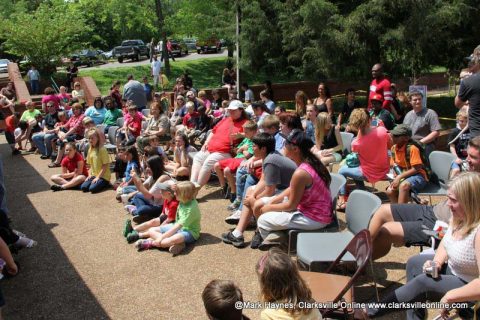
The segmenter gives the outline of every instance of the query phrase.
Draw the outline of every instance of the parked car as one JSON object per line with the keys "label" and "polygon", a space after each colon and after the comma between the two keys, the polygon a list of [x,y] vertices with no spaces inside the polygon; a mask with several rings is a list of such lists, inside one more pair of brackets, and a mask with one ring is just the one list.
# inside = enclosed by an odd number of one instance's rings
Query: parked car
{"label": "parked car", "polygon": [[75,66],[79,67],[80,66],[86,66],[90,67],[94,65],[94,64],[105,63],[106,58],[103,52],[104,51],[92,49],[85,49],[73,54],[70,58],[70,62],[72,62]]}
{"label": "parked car", "polygon": [[172,55],[176,56],[181,57],[183,54],[188,55],[188,50],[187,46],[184,41],[180,40],[171,40],[172,50]]}
{"label": "parked car", "polygon": [[118,46],[113,49],[113,56],[117,58],[118,62],[122,64],[125,59],[130,59],[140,61],[141,56],[145,56],[148,58],[150,57],[149,53],[149,49],[142,40],[126,40],[122,42],[121,46]]}
{"label": "parked car", "polygon": [[112,50],[105,52],[103,52],[104,55],[106,60],[113,58],[113,48]]}
{"label": "parked car", "polygon": [[8,65],[10,62],[10,60],[6,59],[0,59],[0,73],[8,73]]}
{"label": "parked car", "polygon": [[204,40],[198,40],[196,43],[196,49],[198,54],[212,52],[217,53],[221,51],[221,45],[220,41],[216,38],[215,37],[211,37],[211,38]]}
{"label": "parked car", "polygon": [[184,38],[183,40],[186,45],[188,50],[196,51],[196,43],[197,39],[195,38]]}

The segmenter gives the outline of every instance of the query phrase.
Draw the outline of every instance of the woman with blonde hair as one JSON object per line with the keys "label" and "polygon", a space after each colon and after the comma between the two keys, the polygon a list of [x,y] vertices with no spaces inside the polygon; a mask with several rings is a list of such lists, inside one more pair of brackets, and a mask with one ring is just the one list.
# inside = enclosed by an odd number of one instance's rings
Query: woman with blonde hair
{"label": "woman with blonde hair", "polygon": [[97,193],[110,186],[110,179],[111,175],[110,168],[110,159],[107,151],[103,145],[98,131],[95,127],[88,131],[87,135],[89,143],[89,149],[86,161],[90,169],[89,176],[80,187],[83,192]]}
{"label": "woman with blonde hair", "polygon": [[261,313],[261,320],[274,319],[286,319],[305,320],[322,319],[319,310],[307,308],[305,305],[309,303],[314,303],[311,291],[306,283],[300,276],[297,266],[288,255],[277,248],[272,248],[265,255],[261,257],[256,266],[256,270],[259,279],[261,291],[261,299],[265,302],[272,303],[285,304],[285,308],[265,308]]}
{"label": "woman with blonde hair", "polygon": [[[426,301],[427,297],[429,301],[439,301],[444,304],[449,304],[463,302],[474,302],[480,300],[480,202],[477,191],[480,187],[480,174],[472,172],[467,172],[459,175],[450,182],[447,194],[448,199],[447,204],[452,214],[447,231],[434,255],[428,254],[420,254],[409,259],[406,269],[407,273],[407,283],[403,286],[388,294],[381,302],[387,303],[394,302],[409,302]],[[426,309],[412,309],[407,311],[407,319],[424,319],[426,315]],[[367,308],[367,312],[370,317],[379,316],[388,312],[393,309],[385,309]],[[473,318],[472,314],[467,310],[458,308],[460,318]],[[444,308],[441,313],[443,319],[448,318],[449,310]]]}
{"label": "woman with blonde hair", "polygon": [[[354,109],[349,119],[349,125],[353,130],[358,131],[357,139],[354,140],[351,147],[352,155],[340,169],[338,173],[354,180],[359,189],[365,189],[364,180],[373,183],[385,179],[386,175],[390,169],[388,151],[392,145],[392,141],[390,136],[384,127],[372,127],[369,112],[365,109]],[[344,185],[340,191],[340,199],[338,205],[339,210],[345,209],[345,198],[346,190]]]}
{"label": "woman with blonde hair", "polygon": [[333,162],[340,162],[342,158],[340,152],[342,151],[343,147],[341,136],[339,128],[335,127],[332,122],[332,120],[328,113],[322,112],[317,115],[316,119],[315,128],[315,144],[313,152],[322,162],[326,166]]}

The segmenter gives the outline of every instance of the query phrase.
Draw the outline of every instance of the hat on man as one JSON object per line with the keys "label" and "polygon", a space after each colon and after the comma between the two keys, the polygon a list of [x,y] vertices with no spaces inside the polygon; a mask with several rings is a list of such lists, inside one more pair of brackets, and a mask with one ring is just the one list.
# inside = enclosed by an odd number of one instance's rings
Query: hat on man
{"label": "hat on man", "polygon": [[281,133],[279,134],[290,144],[297,145],[300,149],[307,150],[311,149],[314,145],[313,141],[309,138],[303,130],[298,129],[294,129],[287,135],[285,135]]}
{"label": "hat on man", "polygon": [[186,95],[188,98],[192,98],[195,97],[195,93],[192,91],[188,91]]}
{"label": "hat on man", "polygon": [[391,136],[407,136],[411,137],[412,133],[412,132],[409,126],[405,124],[399,124],[393,129],[389,132],[393,135]]}
{"label": "hat on man", "polygon": [[371,101],[375,101],[373,100],[379,101],[383,103],[384,100],[382,95],[380,94],[374,94],[372,98],[371,97]]}
{"label": "hat on man", "polygon": [[232,100],[227,108],[227,110],[231,110],[244,109],[244,106],[242,102],[238,100]]}
{"label": "hat on man", "polygon": [[172,193],[174,193],[173,186],[174,186],[174,182],[171,180],[169,180],[163,183],[157,183],[156,182],[155,187],[161,190],[166,191]]}

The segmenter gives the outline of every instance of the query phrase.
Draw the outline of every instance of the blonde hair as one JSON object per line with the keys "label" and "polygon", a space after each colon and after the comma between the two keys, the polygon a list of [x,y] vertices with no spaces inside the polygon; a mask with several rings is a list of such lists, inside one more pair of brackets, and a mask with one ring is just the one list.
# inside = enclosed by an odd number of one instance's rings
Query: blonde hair
{"label": "blonde hair", "polygon": [[358,108],[360,109],[354,109],[351,114],[349,120],[349,126],[353,128],[354,129],[361,131],[365,130],[370,124],[370,117],[367,110],[362,108]]}
{"label": "blonde hair", "polygon": [[480,189],[480,174],[475,172],[465,172],[460,174],[450,181],[448,185],[449,189],[456,197],[456,199],[459,203],[464,211],[465,216],[464,220],[452,216],[452,226],[460,231],[464,235],[468,234],[480,224],[480,200],[479,200],[476,192]]}
{"label": "blonde hair", "polygon": [[246,130],[255,131],[259,128],[258,127],[257,123],[251,120],[248,121],[247,121],[243,124],[243,128]]}
{"label": "blonde hair", "polygon": [[189,110],[194,109],[195,106],[193,102],[192,101],[188,101],[186,104],[186,108]]}
{"label": "blonde hair", "polygon": [[97,138],[97,144],[94,148],[90,143],[90,149],[95,148],[97,149],[101,147],[101,141],[100,136],[97,130],[97,128],[90,128],[87,132],[87,136],[89,140],[91,136],[95,135]]}
{"label": "blonde hair", "polygon": [[468,115],[466,111],[465,110],[461,110],[457,112],[456,115],[456,119],[459,120],[461,118],[468,118]]}
{"label": "blonde hair", "polygon": [[201,89],[198,93],[198,97],[201,98],[205,97],[206,95],[206,91],[202,90]]}
{"label": "blonde hair", "polygon": [[194,199],[195,195],[195,186],[192,182],[188,181],[181,181],[183,182],[178,182],[176,185],[176,198],[180,201],[178,202],[184,203],[188,202]]}
{"label": "blonde hair", "polygon": [[83,125],[87,125],[87,124],[95,122],[93,120],[93,119],[87,116],[88,117],[84,117],[82,121]]}
{"label": "blonde hair", "polygon": [[330,123],[331,125],[331,119],[328,113],[326,112],[322,112],[317,115],[316,119],[315,128],[315,140],[317,147],[320,147],[323,143],[325,135],[325,127]]}
{"label": "blonde hair", "polygon": [[272,248],[265,255],[261,257],[256,266],[256,270],[258,275],[261,289],[261,297],[264,302],[280,302],[292,304],[292,307],[284,309],[290,314],[308,314],[312,309],[302,308],[298,307],[299,302],[313,302],[312,294],[310,289],[300,275],[297,266],[289,256],[278,248]]}

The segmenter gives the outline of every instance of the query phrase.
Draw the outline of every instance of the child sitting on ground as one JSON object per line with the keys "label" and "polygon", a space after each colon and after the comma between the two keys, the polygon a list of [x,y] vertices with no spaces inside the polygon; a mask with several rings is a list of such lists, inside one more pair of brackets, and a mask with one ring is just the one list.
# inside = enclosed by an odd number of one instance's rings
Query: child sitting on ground
{"label": "child sitting on ground", "polygon": [[16,155],[21,153],[19,150],[15,148],[15,135],[14,133],[17,126],[19,122],[20,117],[20,113],[15,111],[12,115],[8,116],[5,120],[6,125],[5,134],[6,139],[12,151],[12,155]]}
{"label": "child sitting on ground", "polygon": [[163,206],[161,215],[157,218],[152,219],[139,225],[134,228],[132,226],[131,220],[127,219],[125,224],[124,233],[128,243],[132,243],[142,238],[148,237],[148,229],[155,227],[166,225],[174,222],[176,217],[177,210],[179,203],[175,196],[173,189],[173,181],[171,180],[165,183],[161,184],[161,192],[163,200]]}
{"label": "child sitting on ground", "polygon": [[312,309],[299,306],[299,301],[306,304],[314,302],[311,291],[300,275],[297,266],[289,256],[278,248],[273,248],[267,253],[261,257],[256,266],[256,270],[259,279],[261,291],[261,295],[263,302],[283,304],[289,304],[292,308],[265,308],[261,313],[261,319],[307,320],[320,319],[322,318],[318,309]]}
{"label": "child sitting on ground", "polygon": [[390,131],[393,140],[391,164],[396,175],[386,192],[392,203],[408,203],[410,199],[410,191],[417,193],[421,191],[426,185],[428,180],[421,154],[421,150],[411,142],[411,137],[412,133],[410,128],[406,125],[400,124]]}
{"label": "child sitting on ground", "polygon": [[468,124],[468,114],[463,110],[459,110],[456,115],[457,123],[458,127],[454,128],[449,137],[450,152],[457,157],[452,163],[451,166],[450,178],[456,176],[462,169],[462,165],[465,160],[467,156],[467,151],[468,143],[470,139],[470,132],[469,128],[466,128]]}
{"label": "child sitting on ground", "polygon": [[236,303],[243,302],[243,296],[241,291],[232,281],[226,280],[220,280],[216,279],[211,281],[205,288],[202,294],[202,298],[206,312],[209,318],[209,319],[224,320],[248,320],[250,319],[242,314],[242,308],[237,308]]}
{"label": "child sitting on ground", "polygon": [[[238,168],[245,159],[249,159],[253,154],[253,145],[251,138],[257,133],[257,124],[253,121],[248,121],[243,125],[245,137],[239,145],[238,145],[235,158],[232,158],[221,160],[214,165],[214,168],[219,180],[220,185],[223,191],[223,195],[225,198],[229,197],[233,201],[236,197],[236,172]],[[228,188],[230,188],[230,195],[228,195]]]}
{"label": "child sitting on ground", "polygon": [[194,184],[189,181],[182,181],[177,184],[175,188],[176,197],[180,203],[178,207],[175,223],[149,229],[147,235],[149,238],[145,240],[138,240],[135,245],[139,251],[150,249],[154,247],[161,248],[169,248],[169,251],[175,256],[182,252],[186,244],[192,243],[199,239],[200,235],[200,224],[201,216],[197,200],[194,198],[196,193]]}

